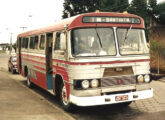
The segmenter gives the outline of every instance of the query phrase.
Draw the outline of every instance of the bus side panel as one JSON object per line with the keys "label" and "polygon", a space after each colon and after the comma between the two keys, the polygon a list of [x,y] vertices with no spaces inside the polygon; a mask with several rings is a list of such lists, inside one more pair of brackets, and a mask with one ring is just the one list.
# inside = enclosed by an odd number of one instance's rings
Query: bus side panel
{"label": "bus side panel", "polygon": [[36,76],[36,80],[33,81],[33,82],[42,88],[46,90],[47,90],[47,83],[46,74],[36,71],[35,72]]}

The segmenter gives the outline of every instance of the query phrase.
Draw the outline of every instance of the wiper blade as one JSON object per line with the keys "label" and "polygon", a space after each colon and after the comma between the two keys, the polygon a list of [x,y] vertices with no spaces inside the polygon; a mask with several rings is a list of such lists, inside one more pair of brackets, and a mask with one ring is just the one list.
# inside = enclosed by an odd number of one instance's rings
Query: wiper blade
{"label": "wiper blade", "polygon": [[128,37],[129,33],[132,28],[132,24],[129,29],[127,29],[126,33],[123,44],[124,45],[126,40]]}
{"label": "wiper blade", "polygon": [[102,49],[102,47],[101,39],[98,33],[97,28],[95,28],[96,33],[99,40],[99,42]]}

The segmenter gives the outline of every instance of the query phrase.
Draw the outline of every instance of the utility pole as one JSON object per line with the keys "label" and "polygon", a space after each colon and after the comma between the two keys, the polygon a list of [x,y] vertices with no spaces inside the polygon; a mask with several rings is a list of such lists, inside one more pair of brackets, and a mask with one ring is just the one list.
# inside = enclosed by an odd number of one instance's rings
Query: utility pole
{"label": "utility pole", "polygon": [[21,27],[20,27],[23,31],[28,27],[23,26]]}

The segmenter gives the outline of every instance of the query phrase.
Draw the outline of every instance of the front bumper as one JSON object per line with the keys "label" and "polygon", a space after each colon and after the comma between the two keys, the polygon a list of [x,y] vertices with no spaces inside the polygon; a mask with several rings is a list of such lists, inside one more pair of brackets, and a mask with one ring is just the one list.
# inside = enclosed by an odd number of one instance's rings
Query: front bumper
{"label": "front bumper", "polygon": [[[150,98],[153,96],[153,90],[151,87],[150,89],[138,91],[125,93],[119,94],[106,95],[100,96],[83,97],[78,97],[71,94],[70,95],[70,102],[78,106],[93,106],[98,105],[113,104],[125,102],[134,101],[143,99]],[[117,101],[115,100],[116,96],[124,96],[122,95],[126,95],[128,96],[128,100],[121,101]],[[107,99],[109,100],[111,101],[107,101]]]}

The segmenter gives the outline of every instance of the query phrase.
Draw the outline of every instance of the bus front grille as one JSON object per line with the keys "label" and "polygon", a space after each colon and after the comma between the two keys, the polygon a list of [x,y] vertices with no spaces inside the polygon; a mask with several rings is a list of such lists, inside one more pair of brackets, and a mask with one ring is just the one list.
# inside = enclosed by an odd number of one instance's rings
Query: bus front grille
{"label": "bus front grille", "polygon": [[133,76],[117,76],[102,78],[101,81],[101,87],[115,86],[118,85],[125,85],[136,84],[136,77],[132,75]]}

